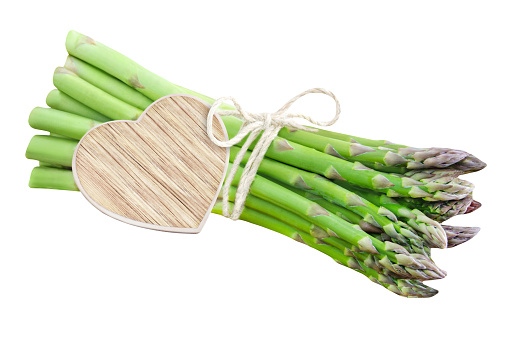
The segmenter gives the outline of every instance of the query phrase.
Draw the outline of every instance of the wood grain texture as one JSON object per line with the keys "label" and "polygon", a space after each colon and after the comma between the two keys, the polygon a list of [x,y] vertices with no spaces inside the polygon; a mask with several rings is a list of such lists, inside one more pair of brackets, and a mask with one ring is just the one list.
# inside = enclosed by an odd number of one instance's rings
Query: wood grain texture
{"label": "wood grain texture", "polygon": [[[196,233],[200,231],[218,194],[228,164],[228,150],[217,146],[211,142],[207,135],[206,122],[209,106],[197,98],[185,95],[172,95],[159,100],[149,107],[137,121],[116,121],[103,124],[89,131],[81,140],[74,155],[73,166],[75,180],[80,190],[91,203],[105,213],[115,218],[135,225],[153,229],[177,232]],[[220,138],[226,138],[226,132],[221,121],[216,118],[214,122],[214,134]]]}

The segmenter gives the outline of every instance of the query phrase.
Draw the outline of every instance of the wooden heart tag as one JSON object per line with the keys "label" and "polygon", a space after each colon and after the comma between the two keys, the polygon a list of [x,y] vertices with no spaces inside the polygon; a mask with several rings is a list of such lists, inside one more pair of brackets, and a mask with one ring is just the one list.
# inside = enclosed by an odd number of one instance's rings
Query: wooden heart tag
{"label": "wooden heart tag", "polygon": [[[211,142],[207,134],[206,121],[210,106],[198,98],[187,95],[171,95],[160,99],[147,108],[137,121],[112,121],[98,126],[89,131],[80,141],[74,154],[73,163],[74,178],[79,189],[92,204],[107,215],[130,224],[156,230],[186,233],[196,233],[200,232],[216,200],[226,173],[228,162],[228,149],[217,146]],[[213,127],[215,136],[227,140],[227,133],[221,120],[215,117]]]}

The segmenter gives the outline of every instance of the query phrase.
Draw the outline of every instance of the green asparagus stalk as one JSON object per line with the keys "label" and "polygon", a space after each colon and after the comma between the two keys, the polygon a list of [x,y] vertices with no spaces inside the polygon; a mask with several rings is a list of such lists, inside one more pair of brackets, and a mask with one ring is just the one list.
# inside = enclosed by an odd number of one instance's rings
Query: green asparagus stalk
{"label": "green asparagus stalk", "polygon": [[66,139],[43,135],[36,135],[31,140],[26,151],[26,158],[44,162],[67,167],[72,167],[72,160],[74,152],[78,142],[74,140]]}
{"label": "green asparagus stalk", "polygon": [[78,189],[75,183],[73,176],[72,171],[66,169],[62,169],[49,167],[35,167],[32,171],[29,183],[29,187],[34,188],[44,188],[64,190],[77,191]]}
{"label": "green asparagus stalk", "polygon": [[[408,297],[430,297],[439,292],[419,282],[414,280],[394,279],[364,265],[358,262],[355,258],[344,255],[344,252],[340,249],[329,245],[317,239],[302,231],[298,230],[279,220],[249,208],[245,208],[240,217],[244,220],[261,226],[287,236],[295,240],[305,244],[329,256],[337,262],[343,265],[351,268],[366,276],[371,280],[379,284],[397,294]],[[222,201],[218,201],[214,206],[212,212],[218,214],[222,214]],[[230,202],[230,209],[233,207]]]}
{"label": "green asparagus stalk", "polygon": [[36,107],[31,113],[29,117],[29,125],[35,129],[43,130],[76,140],[80,140],[90,129],[102,123],[102,122],[94,120],[77,115],[55,109],[49,108]]}
{"label": "green asparagus stalk", "polygon": [[51,91],[48,95],[46,99],[46,104],[50,107],[54,109],[68,112],[101,122],[106,122],[111,120],[111,119],[103,115],[84,105],[78,101],[63,93],[56,89]]}
{"label": "green asparagus stalk", "polygon": [[[422,165],[437,168],[447,168],[459,170],[464,173],[468,173],[480,170],[487,166],[486,164],[471,154],[461,151],[444,148],[433,148],[427,149],[410,147],[405,145],[395,144],[386,140],[373,140],[325,130],[319,129],[317,133],[322,136],[343,141],[354,143],[358,143],[366,146],[391,149],[397,151],[399,155],[412,157],[416,160],[415,168],[425,168],[419,167],[418,163],[422,161]],[[433,159],[427,161],[427,164],[425,159]]]}
{"label": "green asparagus stalk", "polygon": [[145,110],[153,101],[131,87],[125,84],[119,80],[92,66],[74,57],[69,56],[66,61],[64,67],[76,74],[81,78],[96,87],[130,105],[138,108],[141,110]]}
{"label": "green asparagus stalk", "polygon": [[401,148],[397,150],[384,147],[371,147],[354,142],[350,142],[326,137],[322,135],[310,132],[295,130],[288,128],[283,128],[278,136],[286,139],[331,155],[353,162],[357,161],[373,169],[385,172],[404,173],[408,170],[430,168],[439,168],[448,167],[466,158],[469,154],[462,151],[439,148],[418,149],[420,151],[412,152],[408,152],[409,148]]}
{"label": "green asparagus stalk", "polygon": [[[465,213],[473,202],[473,198],[471,194],[460,200],[455,200],[435,202],[427,202],[420,199],[402,198],[397,198],[398,203],[412,209],[416,209],[424,213],[425,215],[434,220],[441,223],[457,215],[460,215]],[[474,204],[475,209],[479,207]]]}
{"label": "green asparagus stalk", "polygon": [[211,104],[216,100],[203,95],[171,83],[159,76],[147,70],[123,55],[89,37],[74,31],[70,31],[66,40],[66,47],[69,54],[113,76],[141,93],[154,101],[167,95],[184,93],[196,96]]}
{"label": "green asparagus stalk", "polygon": [[57,89],[83,104],[113,120],[136,120],[143,112],[143,111],[122,101],[89,83],[79,77],[74,73],[67,69],[59,66],[54,72],[53,83]]}

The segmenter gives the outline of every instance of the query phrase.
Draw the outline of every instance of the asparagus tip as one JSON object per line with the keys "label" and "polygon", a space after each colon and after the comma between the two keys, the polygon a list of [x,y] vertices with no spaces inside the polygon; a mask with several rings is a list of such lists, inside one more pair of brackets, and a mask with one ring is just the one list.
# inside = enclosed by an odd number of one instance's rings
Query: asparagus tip
{"label": "asparagus tip", "polygon": [[357,242],[358,246],[362,251],[367,252],[373,254],[377,254],[379,253],[373,245],[371,240],[368,235]]}

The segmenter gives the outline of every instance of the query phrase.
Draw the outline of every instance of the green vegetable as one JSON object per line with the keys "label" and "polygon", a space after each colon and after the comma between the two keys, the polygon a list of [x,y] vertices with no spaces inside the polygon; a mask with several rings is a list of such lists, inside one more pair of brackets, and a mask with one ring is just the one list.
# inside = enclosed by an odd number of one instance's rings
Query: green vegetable
{"label": "green vegetable", "polygon": [[131,87],[130,87],[100,70],[74,57],[69,56],[64,67],[76,74],[82,79],[117,98],[124,102],[140,109],[145,110],[153,101]]}
{"label": "green vegetable", "polygon": [[385,172],[404,173],[412,169],[439,168],[450,167],[466,158],[469,154],[462,151],[440,148],[417,149],[406,147],[402,147],[398,149],[393,149],[385,147],[371,147],[356,142],[352,142],[331,138],[315,133],[305,131],[293,130],[284,127],[278,135],[286,139],[317,150],[330,155],[353,162],[357,161],[371,168]]}
{"label": "green vegetable", "polygon": [[426,149],[410,147],[405,145],[395,144],[386,140],[373,140],[330,131],[323,130],[319,129],[317,134],[329,138],[354,143],[358,143],[366,146],[373,147],[383,148],[394,150],[400,155],[408,158],[415,162],[410,168],[427,168],[431,167],[442,168],[449,168],[457,170],[463,173],[468,173],[481,170],[487,165],[476,157],[463,151],[456,150],[445,148],[436,148]]}
{"label": "green vegetable", "polygon": [[102,122],[110,121],[111,119],[95,111],[56,89],[51,91],[48,95],[46,99],[46,104],[50,107],[59,110],[73,113],[74,114]]}
{"label": "green vegetable", "polygon": [[53,83],[57,89],[85,105],[113,120],[134,120],[138,118],[143,111],[120,100],[87,82],[79,77],[74,73],[65,68],[59,67],[54,71]]}
{"label": "green vegetable", "polygon": [[72,160],[75,149],[78,143],[77,141],[52,136],[40,135],[36,135],[31,140],[28,146],[25,154],[26,158],[67,167],[72,167]]}
{"label": "green vegetable", "polygon": [[[456,214],[469,213],[481,205],[472,200],[473,185],[457,176],[484,168],[484,163],[469,153],[445,148],[418,148],[321,130],[314,133],[283,128],[269,148],[250,189],[241,218],[288,236],[324,253],[343,265],[352,268],[393,292],[408,297],[430,297],[438,292],[419,281],[444,278],[446,274],[430,259],[430,247],[452,247],[471,239],[480,229],[439,225],[435,220],[444,220]],[[31,175],[29,187],[77,190],[71,169],[72,158],[78,142],[91,128],[111,120],[136,120],[151,103],[166,95],[182,93],[196,96],[212,104],[213,99],[169,82],[108,47],[72,30],[65,41],[69,55],[65,65],[56,69],[53,80],[57,89],[48,94],[47,103],[51,108],[35,108],[30,115],[29,124],[34,128],[50,132],[49,136],[34,136],[27,147],[26,157],[40,162]],[[230,138],[237,134],[243,121],[226,115],[223,119]],[[243,169],[239,168],[234,178],[228,199],[233,202]],[[222,214],[222,202],[219,198],[212,212]],[[239,147],[233,146],[230,153],[230,162],[237,155]],[[221,109],[233,109],[224,104]],[[250,151],[242,161],[247,162]]]}
{"label": "green vegetable", "polygon": [[34,188],[46,188],[63,190],[78,191],[78,189],[75,184],[73,176],[72,171],[66,169],[62,169],[49,167],[35,167],[32,171],[29,183],[29,187]]}
{"label": "green vegetable", "polygon": [[97,121],[74,114],[50,108],[35,107],[32,111],[29,118],[29,124],[32,128],[51,132],[72,139],[79,140],[92,128],[102,123],[103,122]]}
{"label": "green vegetable", "polygon": [[[369,267],[358,261],[354,258],[344,254],[345,248],[336,247],[328,245],[319,239],[315,238],[304,232],[294,228],[280,220],[249,208],[245,208],[240,216],[242,220],[245,220],[282,234],[295,240],[305,244],[329,256],[337,262],[343,265],[353,269],[366,276],[374,282],[381,285],[396,294],[409,297],[431,297],[439,292],[434,289],[427,286],[416,280],[396,279]],[[222,214],[222,201],[218,201],[214,206],[211,213]],[[230,202],[230,209],[233,207]]]}

